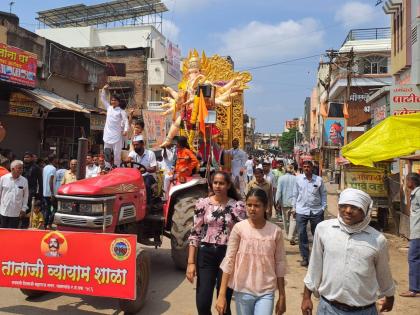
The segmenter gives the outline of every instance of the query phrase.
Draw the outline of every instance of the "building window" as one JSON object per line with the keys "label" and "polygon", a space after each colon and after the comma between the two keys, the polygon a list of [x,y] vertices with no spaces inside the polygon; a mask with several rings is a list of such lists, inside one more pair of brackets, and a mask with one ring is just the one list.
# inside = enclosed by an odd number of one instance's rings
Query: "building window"
{"label": "building window", "polygon": [[361,69],[363,74],[386,74],[388,71],[388,59],[387,57],[379,56],[369,56],[367,57],[363,57],[359,62],[359,69]]}

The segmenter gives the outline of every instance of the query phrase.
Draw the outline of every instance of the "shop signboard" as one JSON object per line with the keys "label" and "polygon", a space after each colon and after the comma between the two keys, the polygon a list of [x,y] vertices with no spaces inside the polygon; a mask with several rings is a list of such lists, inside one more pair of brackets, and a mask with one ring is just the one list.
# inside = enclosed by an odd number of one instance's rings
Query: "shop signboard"
{"label": "shop signboard", "polygon": [[23,86],[35,87],[36,74],[37,66],[37,56],[34,54],[15,47],[0,43],[0,80],[3,81]]}
{"label": "shop signboard", "polygon": [[387,197],[387,194],[384,183],[384,170],[372,168],[350,168],[345,170],[344,178],[344,182],[345,188],[353,188],[361,190],[366,192],[372,197]]}
{"label": "shop signboard", "polygon": [[55,292],[100,296],[128,299],[135,299],[136,291],[136,235],[90,233],[32,230],[0,229],[0,243],[2,247],[0,254],[1,269],[0,274],[0,286]]}
{"label": "shop signboard", "polygon": [[391,99],[390,103],[391,111],[391,115],[404,115],[409,114],[416,113],[420,112],[420,87],[414,84],[407,84],[405,85],[396,85],[391,88]]}
{"label": "shop signboard", "polygon": [[166,50],[167,50],[167,70],[169,74],[177,80],[179,81],[181,78],[181,70],[180,65],[181,55],[181,51],[178,46],[171,42],[171,41],[167,40]]}
{"label": "shop signboard", "polygon": [[386,95],[371,103],[371,113],[372,121],[374,125],[378,124],[380,121],[384,120],[387,116],[387,105],[388,95]]}
{"label": "shop signboard", "polygon": [[342,146],[346,143],[346,118],[337,117],[335,118],[327,118],[324,120],[324,124],[323,145],[326,147],[334,147],[338,148]]}
{"label": "shop signboard", "polygon": [[31,98],[20,92],[13,92],[10,94],[9,109],[8,115],[15,116],[34,118],[41,118],[44,114],[44,110],[34,101]]}
{"label": "shop signboard", "polygon": [[95,114],[91,113],[90,118],[90,129],[93,130],[104,130],[106,118],[106,115]]}

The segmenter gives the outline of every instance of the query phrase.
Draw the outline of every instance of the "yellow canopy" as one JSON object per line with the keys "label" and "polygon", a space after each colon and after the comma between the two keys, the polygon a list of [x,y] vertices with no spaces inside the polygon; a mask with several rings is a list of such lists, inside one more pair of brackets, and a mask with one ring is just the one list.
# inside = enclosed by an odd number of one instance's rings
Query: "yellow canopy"
{"label": "yellow canopy", "polygon": [[390,159],[410,154],[420,149],[420,112],[413,114],[388,117],[373,128],[342,148],[342,155],[354,165],[361,165],[373,167],[373,163]]}

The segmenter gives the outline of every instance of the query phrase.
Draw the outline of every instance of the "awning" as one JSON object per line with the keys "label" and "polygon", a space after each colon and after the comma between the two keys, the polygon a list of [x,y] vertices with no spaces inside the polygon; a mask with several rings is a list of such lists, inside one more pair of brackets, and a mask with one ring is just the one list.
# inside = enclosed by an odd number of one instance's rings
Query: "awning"
{"label": "awning", "polygon": [[90,113],[90,111],[79,104],[59,96],[57,94],[41,89],[37,88],[32,90],[26,89],[21,89],[22,93],[30,97],[37,103],[49,110],[51,110],[55,108],[63,110],[79,112]]}
{"label": "awning", "polygon": [[363,165],[373,167],[373,163],[387,160],[411,154],[417,150],[420,150],[420,112],[415,114],[392,116],[387,118],[361,136],[342,148],[342,155],[354,165]]}

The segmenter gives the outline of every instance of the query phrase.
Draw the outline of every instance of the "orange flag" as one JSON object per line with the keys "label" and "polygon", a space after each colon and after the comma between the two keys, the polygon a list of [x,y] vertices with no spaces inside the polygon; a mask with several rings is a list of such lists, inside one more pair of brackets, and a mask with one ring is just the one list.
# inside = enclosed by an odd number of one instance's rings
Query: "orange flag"
{"label": "orange flag", "polygon": [[208,115],[208,113],[206,105],[203,94],[201,89],[200,88],[199,103],[199,111],[198,115],[199,121],[199,128],[202,134],[203,134],[204,142],[206,142],[206,137],[205,120]]}
{"label": "orange flag", "polygon": [[343,106],[343,114],[344,118],[349,118],[348,105],[348,104],[346,101]]}

